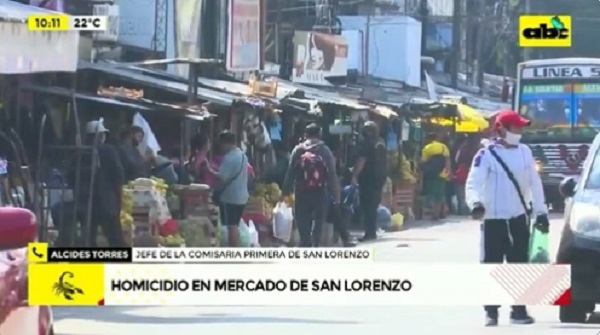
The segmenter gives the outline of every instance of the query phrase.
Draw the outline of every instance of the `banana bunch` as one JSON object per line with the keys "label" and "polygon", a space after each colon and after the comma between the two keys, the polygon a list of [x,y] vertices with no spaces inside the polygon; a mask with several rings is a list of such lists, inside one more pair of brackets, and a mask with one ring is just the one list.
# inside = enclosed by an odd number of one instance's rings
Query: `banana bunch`
{"label": "banana bunch", "polygon": [[184,223],[180,225],[180,235],[184,238],[186,247],[212,247],[211,240],[215,238],[217,231],[208,217],[189,217]]}
{"label": "banana bunch", "polygon": [[129,187],[124,187],[122,193],[122,205],[120,215],[120,222],[123,227],[129,227],[133,226],[133,218],[131,214],[133,206],[132,191]]}
{"label": "banana bunch", "polygon": [[165,246],[180,246],[185,244],[185,240],[178,234],[174,234],[176,235],[172,235],[164,237],[162,236],[158,238],[159,242],[160,245]]}
{"label": "banana bunch", "polygon": [[399,153],[396,151],[388,151],[387,160],[387,171],[391,173],[389,174],[395,176],[397,175],[399,159],[400,157]]}
{"label": "banana bunch", "polygon": [[254,191],[252,195],[253,197],[262,199],[268,203],[273,204],[278,202],[281,196],[281,191],[277,183],[265,184],[260,183],[255,186]]}
{"label": "banana bunch", "polygon": [[158,190],[161,195],[165,196],[167,192],[169,187],[168,186],[164,180],[159,178],[153,177],[151,177],[151,181],[152,179],[155,183],[155,188]]}
{"label": "banana bunch", "polygon": [[406,183],[414,184],[417,182],[417,178],[415,174],[412,170],[411,164],[410,163],[406,158],[404,155],[401,157],[401,161],[398,167],[399,176],[403,182],[408,182]]}
{"label": "banana bunch", "polygon": [[122,227],[129,227],[133,226],[133,222],[134,222],[132,215],[123,211],[121,211],[120,214],[120,222]]}

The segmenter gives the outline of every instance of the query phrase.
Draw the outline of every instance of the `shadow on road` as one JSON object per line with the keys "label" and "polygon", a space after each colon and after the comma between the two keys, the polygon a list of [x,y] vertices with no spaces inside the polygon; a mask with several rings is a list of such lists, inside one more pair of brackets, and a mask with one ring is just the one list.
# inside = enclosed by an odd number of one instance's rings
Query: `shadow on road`
{"label": "shadow on road", "polygon": [[186,317],[168,315],[169,308],[165,307],[161,307],[167,312],[164,316],[147,316],[137,315],[131,312],[144,309],[139,307],[71,307],[67,308],[58,308],[54,310],[54,315],[55,321],[67,319],[87,320],[98,322],[130,324],[155,324],[159,325],[178,324],[197,324],[195,323],[209,324],[230,323],[235,324],[264,323],[305,324],[337,324],[342,325],[359,324],[355,321],[333,320],[324,320],[300,318],[253,316],[230,313],[191,313]]}

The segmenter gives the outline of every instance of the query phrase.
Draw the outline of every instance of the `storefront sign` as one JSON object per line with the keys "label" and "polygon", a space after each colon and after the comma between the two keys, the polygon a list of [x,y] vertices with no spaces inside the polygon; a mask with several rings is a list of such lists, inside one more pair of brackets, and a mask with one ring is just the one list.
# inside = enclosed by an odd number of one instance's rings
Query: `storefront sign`
{"label": "storefront sign", "polygon": [[254,76],[250,76],[248,81],[252,94],[272,98],[276,98],[277,95],[278,83],[277,81],[262,81],[258,79]]}
{"label": "storefront sign", "polygon": [[585,78],[600,77],[600,65],[584,65],[580,66],[556,66],[540,67],[524,68],[522,74],[522,79],[547,78]]}
{"label": "storefront sign", "polygon": [[229,0],[229,26],[227,40],[227,70],[232,72],[253,71],[260,69],[262,53],[260,33],[261,31],[261,0]]}
{"label": "storefront sign", "polygon": [[298,83],[303,83],[319,85],[332,85],[325,79],[328,77],[343,77],[347,75],[347,64],[348,46],[344,37],[340,35],[333,35],[321,33],[296,31],[294,37],[294,56],[295,62],[293,72],[292,81]]}
{"label": "storefront sign", "polygon": [[93,7],[93,16],[108,16],[108,30],[101,32],[96,32],[94,35],[94,39],[100,41],[109,41],[114,42],[118,40],[119,36],[119,30],[120,26],[119,17],[119,5],[99,4],[95,4]]}
{"label": "storefront sign", "polygon": [[[199,32],[201,20],[202,0],[175,0],[175,58],[199,58]],[[175,71],[177,75],[184,77],[188,77],[189,71],[189,64],[180,64],[175,66]]]}
{"label": "storefront sign", "polygon": [[77,68],[79,48],[79,32],[55,31],[29,31],[26,24],[15,22],[0,22],[0,40],[3,44],[11,47],[0,47],[0,74],[20,74],[40,72],[75,72]]}

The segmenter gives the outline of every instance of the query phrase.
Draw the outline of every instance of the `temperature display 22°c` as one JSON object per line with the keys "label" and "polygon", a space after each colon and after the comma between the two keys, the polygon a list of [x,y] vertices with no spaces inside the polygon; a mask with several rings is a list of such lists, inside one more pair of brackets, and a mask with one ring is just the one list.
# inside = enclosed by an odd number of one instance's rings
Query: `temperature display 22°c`
{"label": "temperature display 22\u00b0c", "polygon": [[108,16],[80,16],[58,15],[53,14],[49,15],[42,15],[36,14],[28,16],[27,21],[28,29],[34,31],[106,31],[108,23]]}

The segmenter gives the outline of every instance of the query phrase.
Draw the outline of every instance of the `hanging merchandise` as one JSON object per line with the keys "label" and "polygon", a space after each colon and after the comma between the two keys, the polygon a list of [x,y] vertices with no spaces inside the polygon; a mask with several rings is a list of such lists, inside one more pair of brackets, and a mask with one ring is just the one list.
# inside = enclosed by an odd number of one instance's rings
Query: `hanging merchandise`
{"label": "hanging merchandise", "polygon": [[282,131],[282,124],[279,115],[275,114],[273,114],[272,118],[268,124],[268,133],[272,141],[281,141],[282,139],[281,133]]}
{"label": "hanging merchandise", "polygon": [[404,119],[402,120],[401,129],[401,142],[408,141],[410,137],[410,124]]}
{"label": "hanging merchandise", "polygon": [[134,115],[133,119],[132,124],[141,128],[144,132],[144,136],[141,142],[138,147],[142,155],[146,153],[147,148],[151,149],[155,155],[161,150],[161,148],[148,122],[147,122],[139,112]]}
{"label": "hanging merchandise", "polygon": [[388,127],[386,137],[386,146],[388,151],[394,151],[398,150],[398,136],[395,131],[393,126],[390,124]]}
{"label": "hanging merchandise", "polygon": [[260,122],[260,125],[255,129],[256,143],[256,144],[259,148],[264,149],[268,147],[271,143],[271,139],[269,135],[269,133],[266,126],[265,126],[264,122]]}

